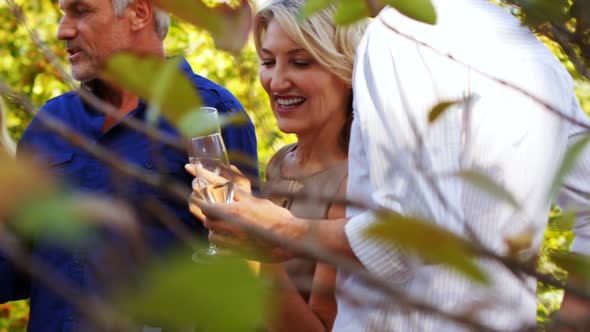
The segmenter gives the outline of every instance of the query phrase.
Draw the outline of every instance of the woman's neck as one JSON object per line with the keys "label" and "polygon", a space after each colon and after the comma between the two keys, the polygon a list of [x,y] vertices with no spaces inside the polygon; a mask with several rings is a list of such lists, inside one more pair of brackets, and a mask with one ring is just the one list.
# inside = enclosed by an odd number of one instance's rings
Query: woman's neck
{"label": "woman's neck", "polygon": [[322,131],[318,131],[307,134],[298,134],[297,148],[286,155],[283,164],[283,174],[295,177],[309,175],[327,168],[347,158],[347,152],[343,151],[339,143],[339,137],[341,133],[327,130]]}

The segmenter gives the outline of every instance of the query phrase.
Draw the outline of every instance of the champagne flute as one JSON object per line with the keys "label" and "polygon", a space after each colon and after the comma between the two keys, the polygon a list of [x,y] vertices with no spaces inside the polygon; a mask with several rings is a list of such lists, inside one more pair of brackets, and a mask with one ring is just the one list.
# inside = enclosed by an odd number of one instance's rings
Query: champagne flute
{"label": "champagne flute", "polygon": [[[229,161],[225,145],[222,138],[219,126],[218,115],[217,110],[212,107],[202,107],[201,109],[203,122],[207,128],[212,128],[207,135],[191,138],[191,142],[189,158],[189,162],[197,167],[201,167],[217,175],[226,176],[230,175]],[[230,180],[224,183],[210,183],[205,179],[199,176],[197,171],[196,183],[197,182],[197,192],[203,200],[209,203],[228,203],[233,201],[233,184]],[[215,245],[210,243],[208,248],[202,251],[197,251],[193,256],[193,260],[200,262],[213,258],[219,251]]]}

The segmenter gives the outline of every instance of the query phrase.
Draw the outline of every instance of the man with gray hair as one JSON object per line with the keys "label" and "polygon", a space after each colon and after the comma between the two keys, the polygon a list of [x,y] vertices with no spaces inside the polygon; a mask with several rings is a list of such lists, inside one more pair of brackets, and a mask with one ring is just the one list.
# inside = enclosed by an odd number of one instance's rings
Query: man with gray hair
{"label": "man with gray hair", "polygon": [[[163,43],[170,23],[168,15],[154,7],[150,0],[60,0],[59,4],[63,14],[56,37],[65,42],[73,77],[82,83],[82,87],[117,109],[120,114],[142,120],[146,118],[147,104],[137,96],[99,77],[100,69],[111,55],[122,51],[165,58]],[[146,243],[150,253],[164,254],[173,247],[179,245],[177,238],[152,215],[147,212],[146,205],[159,204],[188,228],[205,238],[206,232],[186,208],[186,201],[178,202],[164,193],[112,170],[108,165],[47,129],[37,116],[28,127],[18,145],[17,156],[30,155],[41,162],[42,169],[63,180],[76,192],[98,193],[124,201],[134,208]],[[59,120],[89,141],[108,150],[121,160],[134,165],[148,172],[158,172],[186,184],[188,189],[193,178],[183,170],[188,158],[185,153],[159,143],[120,124],[116,118],[99,112],[83,101],[77,92],[69,92],[47,102],[39,112]],[[125,272],[137,272],[135,261],[131,259],[129,244],[118,234],[103,230],[74,251],[57,241],[34,241],[31,245],[32,255],[56,272],[75,289],[80,289],[92,299],[101,297],[120,287]],[[45,332],[103,330],[88,322],[88,317],[82,317],[78,309],[40,281],[23,276],[0,252],[0,303],[29,297],[31,310],[28,330]],[[194,73],[186,60],[182,59],[180,68],[192,82],[204,105],[217,108],[220,113],[239,113],[247,117],[240,103],[228,90]],[[255,133],[251,121],[244,125],[224,127],[221,133],[228,149],[257,162]],[[179,136],[177,130],[166,119],[160,119],[156,125],[158,130],[168,135]],[[257,170],[250,168],[250,173],[256,174]],[[159,322],[141,322],[155,325]]]}

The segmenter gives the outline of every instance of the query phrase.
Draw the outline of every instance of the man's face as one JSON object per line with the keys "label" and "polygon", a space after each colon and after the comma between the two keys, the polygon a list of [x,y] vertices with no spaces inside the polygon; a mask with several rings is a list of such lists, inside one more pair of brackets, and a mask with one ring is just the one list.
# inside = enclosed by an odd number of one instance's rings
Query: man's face
{"label": "man's face", "polygon": [[92,80],[97,78],[99,69],[110,56],[117,52],[129,49],[131,42],[131,30],[129,21],[126,15],[119,17],[115,16],[112,6],[112,0],[60,0],[60,7],[64,14],[60,22],[57,35],[58,39],[66,41],[66,49],[69,55],[68,59],[72,66],[72,75],[75,79],[83,82]]}

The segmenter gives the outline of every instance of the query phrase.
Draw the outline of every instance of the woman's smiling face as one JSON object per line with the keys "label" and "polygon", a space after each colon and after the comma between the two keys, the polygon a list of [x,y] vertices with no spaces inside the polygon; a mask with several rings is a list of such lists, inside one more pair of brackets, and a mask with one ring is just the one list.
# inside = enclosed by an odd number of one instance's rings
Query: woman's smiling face
{"label": "woman's smiling face", "polygon": [[328,124],[333,123],[342,124],[350,107],[351,90],[347,83],[323,67],[304,49],[293,41],[274,18],[269,24],[263,36],[259,55],[261,60],[260,81],[270,98],[271,106],[280,130],[287,133],[301,134],[306,132],[318,130],[328,130],[333,127],[338,130],[342,127]]}

